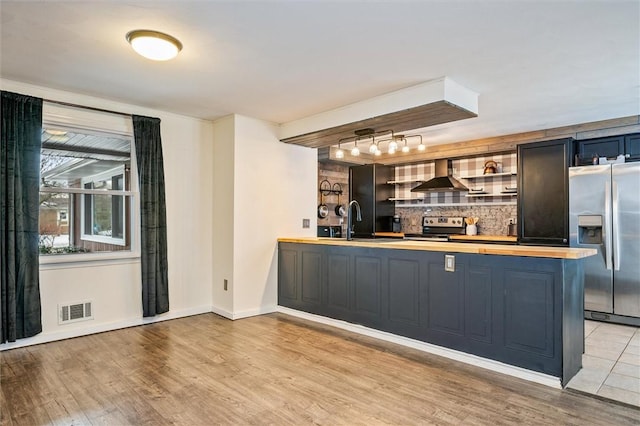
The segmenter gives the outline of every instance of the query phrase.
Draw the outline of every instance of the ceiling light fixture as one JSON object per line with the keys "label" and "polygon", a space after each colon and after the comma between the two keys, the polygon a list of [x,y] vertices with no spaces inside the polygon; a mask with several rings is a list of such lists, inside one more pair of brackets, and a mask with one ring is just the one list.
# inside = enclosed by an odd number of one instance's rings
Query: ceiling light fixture
{"label": "ceiling light fixture", "polygon": [[378,150],[378,147],[375,141],[375,137],[371,139],[373,140],[372,141],[369,147],[369,152],[373,154]]}
{"label": "ceiling light fixture", "polygon": [[354,156],[359,156],[360,152],[360,151],[357,145],[357,140],[355,140],[355,145],[353,149],[351,151],[351,155]]}
{"label": "ceiling light fixture", "polygon": [[408,147],[406,139],[405,138],[404,145],[405,146],[403,146],[401,151],[404,153],[408,153],[410,150],[410,148]]}
{"label": "ceiling light fixture", "polygon": [[179,40],[172,36],[161,32],[150,30],[133,30],[126,34],[126,39],[137,53],[149,59],[159,61],[165,61],[174,58],[182,49],[182,44]]}
{"label": "ceiling light fixture", "polygon": [[68,133],[66,131],[50,129],[45,129],[45,132],[53,136],[64,136]]}
{"label": "ceiling light fixture", "polygon": [[[395,135],[393,130],[388,130],[377,132],[373,129],[367,128],[357,130],[353,133],[357,136],[344,138],[338,141],[338,148],[335,153],[335,158],[340,159],[344,158],[344,153],[341,147],[341,143],[353,142],[354,146],[351,152],[352,157],[360,155],[360,151],[358,147],[358,141],[368,138],[372,139],[367,151],[375,156],[383,155],[380,147],[381,143],[388,142],[387,154],[395,154],[398,150],[405,154],[411,151],[408,142],[408,138],[416,137],[421,138],[417,150],[423,153],[426,149],[423,140],[422,135]],[[381,139],[376,140],[377,136],[391,133],[390,134],[391,138]],[[401,149],[398,149],[400,143],[403,143]]]}

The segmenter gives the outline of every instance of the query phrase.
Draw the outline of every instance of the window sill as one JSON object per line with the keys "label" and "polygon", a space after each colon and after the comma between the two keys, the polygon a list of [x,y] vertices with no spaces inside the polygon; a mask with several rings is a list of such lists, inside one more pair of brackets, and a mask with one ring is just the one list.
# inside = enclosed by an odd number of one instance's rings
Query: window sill
{"label": "window sill", "polygon": [[39,260],[40,270],[72,268],[110,265],[111,264],[127,264],[140,262],[140,252],[122,251],[120,252],[96,253],[68,254],[50,255],[40,255]]}

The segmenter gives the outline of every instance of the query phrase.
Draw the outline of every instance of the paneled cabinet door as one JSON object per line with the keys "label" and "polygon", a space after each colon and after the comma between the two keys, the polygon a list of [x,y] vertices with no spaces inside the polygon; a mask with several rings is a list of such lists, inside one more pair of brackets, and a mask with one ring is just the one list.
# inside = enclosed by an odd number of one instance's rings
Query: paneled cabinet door
{"label": "paneled cabinet door", "polygon": [[488,344],[492,344],[492,301],[493,297],[492,288],[492,271],[490,267],[474,265],[470,265],[467,277],[465,289],[465,318],[466,334],[468,338]]}
{"label": "paneled cabinet door", "polygon": [[569,241],[568,204],[568,169],[570,162],[570,144],[573,139],[556,140],[523,144],[518,145],[518,198],[517,202],[518,220],[518,242],[526,244],[567,246]]}
{"label": "paneled cabinet door", "polygon": [[278,303],[283,306],[292,307],[297,307],[300,292],[299,288],[298,269],[298,251],[294,249],[283,248],[281,244],[278,257]]}
{"label": "paneled cabinet door", "polygon": [[527,352],[552,358],[554,354],[554,277],[553,272],[517,270],[506,270],[504,275],[505,281],[504,331],[505,347],[517,351]]}
{"label": "paneled cabinet door", "polygon": [[594,155],[601,157],[607,157],[609,158],[616,157],[620,154],[624,153],[625,148],[624,143],[624,136],[613,136],[611,137],[601,138],[577,141],[577,149],[579,157],[582,159],[583,164],[590,164],[590,161]]}
{"label": "paneled cabinet door", "polygon": [[640,133],[636,134],[626,135],[624,140],[625,146],[625,154],[628,160],[640,160]]}
{"label": "paneled cabinet door", "polygon": [[443,252],[439,261],[430,260],[427,267],[426,294],[423,293],[424,306],[426,306],[426,319],[429,338],[435,343],[456,349],[464,349],[465,343],[465,265],[457,262],[454,272],[445,271],[444,258]]}
{"label": "paneled cabinet door", "polygon": [[327,257],[327,285],[326,308],[329,315],[333,316],[337,315],[342,318],[348,318],[350,311],[350,298],[349,291],[350,287],[349,283],[351,275],[350,268],[351,260],[351,256],[347,254],[335,253],[328,252]]}
{"label": "paneled cabinet door", "polygon": [[419,328],[420,324],[419,302],[420,286],[420,263],[418,259],[400,259],[391,257],[388,261],[388,283],[387,287],[388,291],[387,297],[388,307],[388,319],[392,327],[414,326]]}
{"label": "paneled cabinet door", "polygon": [[366,256],[357,254],[353,256],[354,267],[353,288],[353,301],[352,308],[355,320],[366,324],[380,323],[381,318],[381,301],[382,257],[374,256]]}
{"label": "paneled cabinet door", "polygon": [[322,262],[323,256],[321,250],[303,250],[300,252],[301,262],[301,302],[312,307],[319,307],[322,302],[322,289],[323,267]]}

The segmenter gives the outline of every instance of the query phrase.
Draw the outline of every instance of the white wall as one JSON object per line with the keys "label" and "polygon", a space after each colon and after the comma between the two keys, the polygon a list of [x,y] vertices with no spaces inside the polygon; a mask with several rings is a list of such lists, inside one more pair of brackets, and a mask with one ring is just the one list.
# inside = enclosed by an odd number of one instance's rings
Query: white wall
{"label": "white wall", "polygon": [[[233,230],[234,216],[234,189],[235,185],[234,174],[235,116],[231,115],[214,122],[213,129],[213,206],[211,219],[213,227],[213,251],[212,264],[213,274],[212,292],[213,296],[212,305],[213,311],[228,318],[233,318],[233,293],[234,269],[233,242],[234,234]],[[228,279],[228,290],[224,290],[223,285],[224,279]]]}
{"label": "white wall", "polygon": [[[35,337],[1,345],[0,350],[183,316],[212,311],[233,319],[274,311],[277,303],[277,237],[315,236],[316,230],[317,150],[279,142],[277,125],[238,115],[224,117],[214,123],[152,109],[6,80],[0,80],[1,89],[44,98],[128,113],[158,117],[162,120],[162,133],[167,205],[170,312],[151,319],[142,319],[139,260],[132,259],[96,264],[65,264],[41,267],[41,284],[43,333]],[[57,305],[93,300],[94,320],[63,325],[57,325]],[[310,228],[302,229],[302,218],[310,218]],[[225,277],[229,282],[228,291],[222,290]]]}
{"label": "white wall", "polygon": [[[278,138],[278,125],[238,115],[233,115],[214,122],[214,217],[214,291],[213,310],[230,318],[239,318],[274,311],[277,303],[277,238],[285,236],[315,236],[316,230],[317,150],[281,143]],[[226,276],[229,280],[230,289],[226,292],[222,291],[222,281]],[[310,228],[302,229],[302,218],[310,218]]]}
{"label": "white wall", "polygon": [[[154,319],[159,320],[211,311],[212,287],[212,227],[211,214],[213,202],[212,189],[213,176],[211,164],[212,153],[213,125],[209,122],[166,112],[7,80],[0,80],[1,89],[29,95],[88,106],[160,118],[165,171],[167,208],[170,311]],[[154,320],[142,320],[139,259],[88,265],[74,264],[42,266],[40,275],[43,329],[41,335],[0,346],[0,350],[8,348],[138,324]],[[94,320],[62,325],[57,325],[57,304],[93,300]]]}

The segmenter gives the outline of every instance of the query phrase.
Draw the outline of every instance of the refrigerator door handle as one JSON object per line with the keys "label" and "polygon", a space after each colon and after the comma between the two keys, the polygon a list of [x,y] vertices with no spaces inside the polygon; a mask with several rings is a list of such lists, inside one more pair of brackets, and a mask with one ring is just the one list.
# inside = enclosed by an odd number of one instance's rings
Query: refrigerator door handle
{"label": "refrigerator door handle", "polygon": [[605,265],[607,270],[612,270],[612,246],[611,217],[611,182],[607,180],[605,183],[605,219],[604,223],[605,231]]}
{"label": "refrigerator door handle", "polygon": [[612,204],[613,210],[612,214],[613,228],[613,257],[614,269],[619,272],[620,268],[620,240],[619,235],[620,231],[619,226],[619,197],[618,186],[615,178],[612,183],[612,200],[613,198]]}

